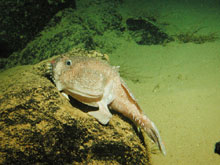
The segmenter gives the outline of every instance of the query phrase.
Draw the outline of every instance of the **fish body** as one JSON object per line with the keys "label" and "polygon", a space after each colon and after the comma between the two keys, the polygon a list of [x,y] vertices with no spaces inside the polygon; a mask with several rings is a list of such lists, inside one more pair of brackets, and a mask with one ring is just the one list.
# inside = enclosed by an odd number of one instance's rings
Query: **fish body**
{"label": "fish body", "polygon": [[96,111],[91,111],[87,113],[96,118],[100,123],[104,124],[104,125],[108,123],[112,116],[111,112],[109,111],[109,107],[127,117],[131,120],[138,126],[144,129],[147,134],[153,142],[157,144],[161,152],[165,155],[166,153],[165,148],[162,142],[159,132],[156,127],[154,123],[145,115],[138,104],[136,100],[124,82],[121,78],[118,72],[118,67],[114,67],[110,66],[107,62],[93,58],[76,56],[63,56],[50,63],[50,71],[53,80],[57,87],[59,91],[63,92],[65,96],[69,95],[81,102],[91,106],[100,108]]}

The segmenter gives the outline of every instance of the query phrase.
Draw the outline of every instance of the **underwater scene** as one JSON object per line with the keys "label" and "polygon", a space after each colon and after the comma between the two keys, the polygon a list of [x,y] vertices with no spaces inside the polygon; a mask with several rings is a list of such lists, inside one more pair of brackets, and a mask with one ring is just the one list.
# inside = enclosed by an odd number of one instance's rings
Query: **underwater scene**
{"label": "underwater scene", "polygon": [[1,0],[0,5],[0,139],[0,164],[123,164],[158,165],[220,165],[220,0],[186,0],[182,1],[174,0],[111,0],[47,0],[43,1],[23,0]]}

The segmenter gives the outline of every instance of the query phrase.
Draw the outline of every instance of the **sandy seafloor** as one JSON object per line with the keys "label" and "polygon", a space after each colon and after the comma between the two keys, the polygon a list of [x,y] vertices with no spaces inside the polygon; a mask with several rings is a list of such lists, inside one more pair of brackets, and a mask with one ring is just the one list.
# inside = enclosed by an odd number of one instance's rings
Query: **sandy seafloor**
{"label": "sandy seafloor", "polygon": [[[155,123],[159,130],[166,147],[167,155],[157,154],[153,154],[152,158],[155,165],[216,165],[220,164],[220,155],[214,154],[214,146],[216,142],[220,141],[220,40],[211,43],[197,44],[192,43],[182,44],[177,42],[173,42],[164,46],[141,46],[131,42],[125,43],[110,56],[111,61],[114,65],[118,64],[130,68],[131,75],[139,77],[140,81],[136,83],[129,80],[125,80],[138,101],[143,110],[151,120]],[[173,25],[165,28],[169,33],[174,34],[181,31],[186,31],[198,27],[204,27],[199,34],[206,34],[212,32],[217,32],[220,36],[220,2],[216,1],[210,1],[210,4],[203,0],[201,3],[189,1],[180,2],[180,1],[153,2],[150,6],[148,2],[148,7],[154,7],[163,17],[161,18]],[[139,5],[144,2],[142,1],[134,7],[140,10],[144,10],[144,5]]]}

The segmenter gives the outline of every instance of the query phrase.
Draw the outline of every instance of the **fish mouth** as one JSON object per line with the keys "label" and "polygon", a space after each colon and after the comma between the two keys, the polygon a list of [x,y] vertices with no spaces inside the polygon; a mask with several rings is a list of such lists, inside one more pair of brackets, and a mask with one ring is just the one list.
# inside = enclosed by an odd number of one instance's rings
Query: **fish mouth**
{"label": "fish mouth", "polygon": [[73,90],[75,91],[68,89],[64,89],[63,92],[69,95],[77,100],[86,104],[90,105],[90,103],[94,103],[99,101],[101,100],[103,95],[92,95],[88,93],[84,93],[77,90]]}
{"label": "fish mouth", "polygon": [[54,61],[50,61],[52,62],[48,62],[46,65],[46,74],[50,76],[48,77],[55,83],[54,75],[53,71],[53,67]]}

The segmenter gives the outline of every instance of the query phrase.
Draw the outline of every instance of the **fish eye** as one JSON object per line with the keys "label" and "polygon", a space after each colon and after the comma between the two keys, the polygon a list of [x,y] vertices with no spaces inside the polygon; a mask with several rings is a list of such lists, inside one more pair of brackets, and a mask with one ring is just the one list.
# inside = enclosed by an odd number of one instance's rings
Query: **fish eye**
{"label": "fish eye", "polygon": [[66,63],[66,65],[70,66],[71,64],[72,66],[72,61],[71,60],[67,60]]}

